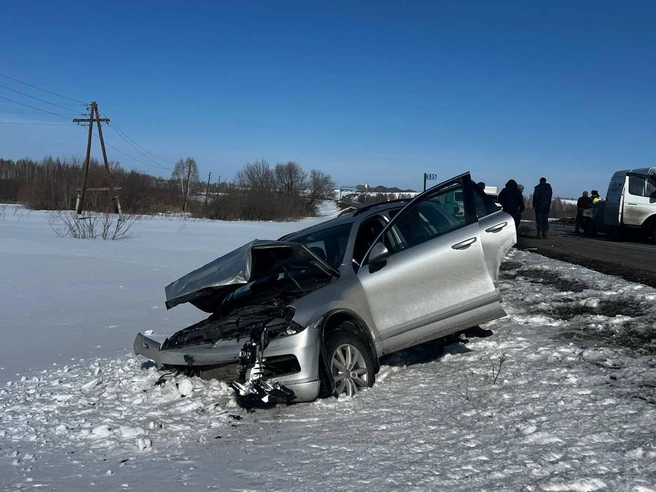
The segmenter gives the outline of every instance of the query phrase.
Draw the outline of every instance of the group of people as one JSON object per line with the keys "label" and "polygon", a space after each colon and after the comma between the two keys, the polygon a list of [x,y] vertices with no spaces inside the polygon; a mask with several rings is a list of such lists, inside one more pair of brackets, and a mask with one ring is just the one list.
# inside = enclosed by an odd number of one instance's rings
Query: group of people
{"label": "group of people", "polygon": [[597,203],[604,200],[600,196],[597,190],[591,190],[591,196],[588,196],[588,191],[583,191],[581,197],[577,201],[577,213],[575,221],[575,233],[579,233],[582,226],[583,220],[583,213],[588,209],[592,207]]}
{"label": "group of people", "polygon": [[[532,204],[535,212],[535,217],[538,239],[547,239],[549,227],[548,218],[550,210],[553,193],[552,188],[545,177],[540,177],[539,184],[534,187]],[[498,196],[498,201],[504,211],[511,215],[514,219],[516,228],[518,229],[522,214],[525,209],[523,192],[524,187],[513,179],[510,179],[502,190]],[[592,190],[589,197],[588,191],[583,191],[582,195],[577,201],[577,214],[575,224],[575,232],[579,233],[583,225],[584,212],[599,202],[603,201],[597,190]]]}
{"label": "group of people", "polygon": [[[547,181],[546,177],[541,177],[538,184],[534,188],[532,205],[535,211],[535,216],[538,239],[547,239],[549,227],[548,218],[553,194],[551,185]],[[501,205],[503,210],[512,216],[515,222],[516,228],[519,228],[519,224],[521,219],[521,215],[525,209],[523,191],[523,186],[518,184],[514,179],[510,179],[500,193],[498,197],[498,201]]]}

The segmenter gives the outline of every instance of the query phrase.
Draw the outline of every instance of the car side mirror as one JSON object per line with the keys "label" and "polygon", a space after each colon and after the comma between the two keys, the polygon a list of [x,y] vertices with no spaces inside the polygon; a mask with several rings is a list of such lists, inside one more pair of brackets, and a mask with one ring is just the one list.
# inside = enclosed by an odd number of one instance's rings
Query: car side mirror
{"label": "car side mirror", "polygon": [[383,242],[378,242],[372,247],[371,252],[369,256],[369,263],[375,263],[380,262],[386,258],[389,254],[389,251]]}
{"label": "car side mirror", "polygon": [[371,252],[369,256],[369,273],[374,273],[379,270],[386,266],[387,262],[386,258],[387,258],[389,254],[389,250],[387,248],[382,242],[378,242],[372,247]]}

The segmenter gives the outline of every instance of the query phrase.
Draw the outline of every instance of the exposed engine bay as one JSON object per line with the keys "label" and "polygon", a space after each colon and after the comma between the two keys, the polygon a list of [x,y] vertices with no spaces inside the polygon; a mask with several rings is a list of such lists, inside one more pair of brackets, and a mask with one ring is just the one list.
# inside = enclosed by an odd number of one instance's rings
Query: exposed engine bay
{"label": "exposed engine bay", "polygon": [[162,346],[162,350],[202,344],[214,344],[222,339],[237,338],[252,338],[255,332],[256,337],[260,339],[260,332],[265,333],[272,337],[284,334],[289,328],[289,334],[294,334],[299,331],[293,327],[294,324],[292,320],[294,309],[288,306],[287,299],[275,297],[262,304],[254,305],[249,305],[223,316],[218,313],[212,315],[206,319],[177,332],[165,340]]}
{"label": "exposed engine bay", "polygon": [[134,344],[135,353],[151,358],[160,367],[207,379],[216,378],[232,383],[239,403],[245,406],[260,406],[292,401],[296,397],[293,391],[278,384],[276,377],[297,374],[303,371],[293,349],[277,348],[264,355],[272,340],[297,335],[307,328],[294,321],[295,311],[293,305],[297,300],[334,281],[340,274],[302,244],[256,240],[182,277],[166,287],[167,309],[187,301],[211,316],[175,333],[160,343],[139,333]]}
{"label": "exposed engine bay", "polygon": [[266,358],[264,352],[271,340],[296,334],[306,328],[293,321],[295,311],[291,304],[299,298],[327,284],[332,278],[317,279],[315,275],[292,278],[277,274],[274,278],[261,278],[238,289],[222,301],[216,312],[206,319],[177,332],[162,343],[161,350],[174,349],[203,345],[214,345],[222,340],[244,340],[238,355],[238,363],[212,367],[197,365],[192,355],[185,356],[186,366],[176,368],[190,375],[231,380],[240,405],[247,407],[272,405],[278,403],[292,401],[295,397],[293,391],[283,387],[275,380],[276,376],[298,372],[300,368],[295,356]]}

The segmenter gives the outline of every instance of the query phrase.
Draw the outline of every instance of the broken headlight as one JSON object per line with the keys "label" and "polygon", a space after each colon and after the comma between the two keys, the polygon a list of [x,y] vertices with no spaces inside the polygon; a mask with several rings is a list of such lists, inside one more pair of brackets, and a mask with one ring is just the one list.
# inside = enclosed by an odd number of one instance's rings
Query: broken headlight
{"label": "broken headlight", "polygon": [[287,306],[284,310],[283,317],[274,319],[269,322],[266,327],[269,339],[275,338],[281,335],[281,337],[294,335],[303,331],[305,327],[293,321],[295,313],[295,308],[291,306]]}

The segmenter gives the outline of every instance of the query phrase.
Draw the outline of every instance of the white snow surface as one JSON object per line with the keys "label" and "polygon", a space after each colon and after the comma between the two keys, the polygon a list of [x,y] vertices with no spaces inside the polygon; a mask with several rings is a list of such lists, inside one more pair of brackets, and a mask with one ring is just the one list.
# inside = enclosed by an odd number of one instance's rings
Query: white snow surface
{"label": "white snow surface", "polygon": [[248,412],[238,407],[227,383],[163,374],[130,353],[135,333],[148,330],[162,337],[203,318],[204,314],[188,306],[164,309],[164,285],[254,238],[275,238],[326,217],[293,223],[236,223],[158,218],[141,219],[132,229],[132,237],[123,241],[77,240],[57,237],[48,224],[48,214],[5,205],[0,210],[0,490],[12,491],[39,489],[56,491],[157,490],[312,491],[316,490],[437,491],[656,491],[656,345],[654,331],[656,290],[530,253],[512,249],[502,267],[501,286],[507,317],[486,325],[495,335],[447,346],[442,355],[429,345],[418,347],[384,358],[375,386],[350,399],[330,399]]}

